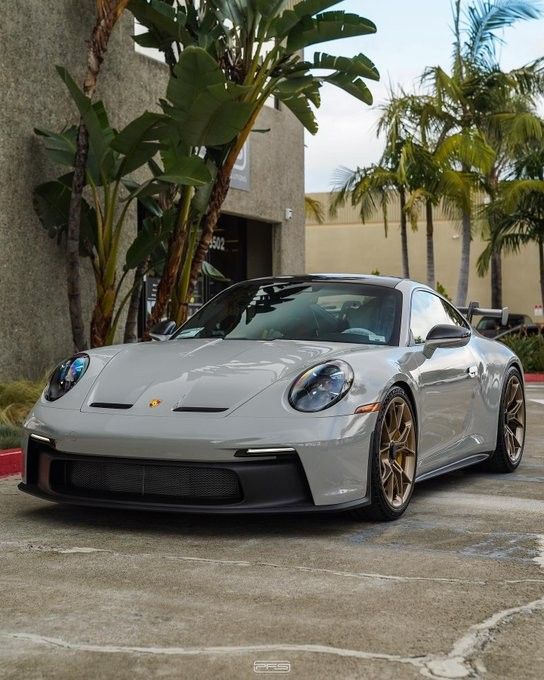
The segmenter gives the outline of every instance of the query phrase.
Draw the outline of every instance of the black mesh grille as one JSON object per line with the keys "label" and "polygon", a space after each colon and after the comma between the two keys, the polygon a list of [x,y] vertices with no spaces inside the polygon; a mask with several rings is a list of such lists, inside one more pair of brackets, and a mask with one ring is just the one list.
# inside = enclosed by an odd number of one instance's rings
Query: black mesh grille
{"label": "black mesh grille", "polygon": [[78,494],[82,493],[108,497],[122,495],[136,496],[141,499],[156,497],[174,499],[183,503],[238,502],[242,500],[241,488],[237,474],[230,469],[206,467],[194,465],[160,465],[124,463],[120,462],[62,461],[64,469],[60,475],[58,470],[55,476],[65,486],[66,490]]}

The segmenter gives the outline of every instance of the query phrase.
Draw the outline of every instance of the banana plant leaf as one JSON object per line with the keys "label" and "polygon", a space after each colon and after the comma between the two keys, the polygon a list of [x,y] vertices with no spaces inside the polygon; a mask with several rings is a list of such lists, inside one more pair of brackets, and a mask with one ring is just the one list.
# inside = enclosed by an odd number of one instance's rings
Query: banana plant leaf
{"label": "banana plant leaf", "polygon": [[178,123],[181,136],[189,146],[217,146],[228,143],[242,131],[247,123],[253,108],[251,103],[239,101],[246,89],[227,80],[216,61],[203,49],[198,47],[190,47],[183,50],[167,89],[167,97],[171,105],[163,104],[166,113]]}
{"label": "banana plant leaf", "polygon": [[173,208],[158,216],[151,216],[143,220],[142,227],[137,236],[127,251],[125,263],[125,269],[131,269],[136,268],[140,263],[150,258],[154,259],[153,253],[165,251],[165,244],[170,234],[174,227],[176,212]]}
{"label": "banana plant leaf", "polygon": [[89,147],[96,160],[98,172],[94,183],[98,184],[100,175],[111,176],[115,165],[115,159],[111,144],[114,138],[115,134],[109,123],[103,104],[99,102],[93,105],[90,99],[82,92],[66,69],[57,65],[56,70],[66,86],[87,128],[89,136]]}
{"label": "banana plant leaf", "polygon": [[67,166],[73,168],[76,146],[77,128],[73,126],[59,133],[57,133],[41,128],[34,128],[35,134],[43,138],[46,151],[48,157],[53,163]]}
{"label": "banana plant leaf", "polygon": [[294,52],[316,44],[342,39],[372,34],[376,33],[376,25],[364,17],[342,11],[332,11],[319,14],[315,17],[307,16],[299,22],[295,26],[287,35],[287,48],[288,52]]}
{"label": "banana plant leaf", "polygon": [[[67,232],[73,173],[62,176],[55,180],[40,184],[33,191],[33,207],[42,225],[50,237],[55,239],[60,246]],[[82,198],[82,204],[80,238],[80,256],[89,256],[92,248],[96,242],[96,211],[88,204],[86,200]]]}
{"label": "banana plant leaf", "polygon": [[202,274],[208,278],[215,281],[226,283],[230,283],[231,279],[228,278],[224,275],[216,268],[207,261],[204,261],[202,265]]}

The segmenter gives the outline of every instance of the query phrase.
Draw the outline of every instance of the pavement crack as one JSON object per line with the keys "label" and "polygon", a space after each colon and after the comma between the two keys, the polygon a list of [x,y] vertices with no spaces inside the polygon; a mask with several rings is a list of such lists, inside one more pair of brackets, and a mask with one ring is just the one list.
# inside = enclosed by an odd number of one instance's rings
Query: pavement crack
{"label": "pavement crack", "polygon": [[492,615],[482,622],[471,626],[463,636],[454,642],[453,647],[447,655],[431,655],[422,664],[422,674],[430,678],[451,679],[471,677],[479,677],[486,670],[477,658],[494,638],[494,634],[502,625],[518,615],[529,615],[539,610],[544,610],[544,597],[520,606],[502,610]]}
{"label": "pavement crack", "polygon": [[191,647],[173,646],[169,647],[107,644],[103,645],[68,641],[61,638],[21,632],[1,632],[2,637],[69,651],[108,654],[126,654],[172,656],[211,656],[256,653],[301,653],[320,654],[371,661],[382,661],[400,664],[406,664],[419,668],[421,674],[429,678],[444,680],[481,677],[485,670],[478,658],[492,640],[496,631],[504,624],[519,615],[529,615],[539,610],[544,610],[544,597],[529,603],[497,612],[479,624],[471,626],[465,634],[455,641],[450,651],[446,654],[412,655],[400,655],[349,649],[315,644],[263,644],[228,646]]}
{"label": "pavement crack", "polygon": [[[283,644],[195,647],[158,647],[150,646],[106,645],[72,642],[59,638],[21,632],[1,632],[2,637],[71,651],[109,654],[139,654],[177,656],[205,656],[253,653],[303,653],[322,654],[371,661],[382,661],[413,666],[419,669],[422,675],[438,680],[470,678],[478,678],[485,674],[485,668],[480,658],[484,650],[493,640],[500,627],[518,616],[527,616],[544,609],[544,596],[528,603],[496,612],[482,622],[471,626],[464,635],[457,639],[448,653],[444,654],[412,655],[407,656],[341,648],[314,644]],[[534,559],[544,569],[544,536],[538,537],[539,557]],[[70,548],[72,549],[57,549],[56,552],[87,552],[94,549]],[[207,558],[181,558],[202,561],[209,561],[225,563],[225,560],[211,560]],[[253,563],[276,567],[280,566],[268,563]],[[315,568],[301,567],[305,571],[315,571]],[[237,562],[237,564],[251,565],[251,562]],[[350,572],[333,572],[343,575]]]}
{"label": "pavement crack", "polygon": [[533,559],[539,566],[544,571],[544,535],[539,535],[536,540],[538,554]]}
{"label": "pavement crack", "polygon": [[[301,565],[282,564],[264,561],[234,560],[193,556],[150,553],[137,553],[139,558],[157,558],[175,561],[214,564],[225,566],[255,568],[264,568],[326,575],[352,579],[386,581],[403,583],[418,582],[428,582],[450,584],[484,586],[491,585],[544,584],[544,578],[530,578],[487,580],[483,579],[466,579],[454,577],[424,576],[385,574],[373,572],[358,572]],[[91,547],[72,547],[50,546],[38,543],[17,541],[0,541],[0,546],[39,552],[49,552],[59,554],[90,554],[103,553],[104,555],[123,558],[135,555],[131,553],[126,553]],[[544,535],[542,539],[544,552]],[[541,559],[544,561],[544,556],[535,560]]]}

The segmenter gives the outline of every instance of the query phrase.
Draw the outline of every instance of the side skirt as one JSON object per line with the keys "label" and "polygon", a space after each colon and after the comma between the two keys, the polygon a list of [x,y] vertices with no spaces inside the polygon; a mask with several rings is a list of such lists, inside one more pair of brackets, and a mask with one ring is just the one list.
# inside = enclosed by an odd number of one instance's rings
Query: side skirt
{"label": "side skirt", "polygon": [[491,454],[487,453],[483,453],[481,454],[477,454],[436,469],[423,473],[422,475],[416,476],[416,483],[423,481],[467,467],[474,465],[488,459]]}

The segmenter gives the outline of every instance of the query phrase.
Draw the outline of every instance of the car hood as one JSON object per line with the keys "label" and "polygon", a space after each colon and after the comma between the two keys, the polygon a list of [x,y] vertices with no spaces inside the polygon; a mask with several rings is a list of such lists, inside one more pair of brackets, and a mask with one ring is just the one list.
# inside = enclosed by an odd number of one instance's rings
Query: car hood
{"label": "car hood", "polygon": [[124,346],[110,359],[96,379],[85,399],[82,410],[96,412],[102,409],[122,415],[167,415],[177,408],[199,410],[222,409],[216,413],[225,415],[276,382],[290,377],[294,378],[305,369],[321,361],[371,348],[352,344],[292,341],[202,340],[186,339]]}

